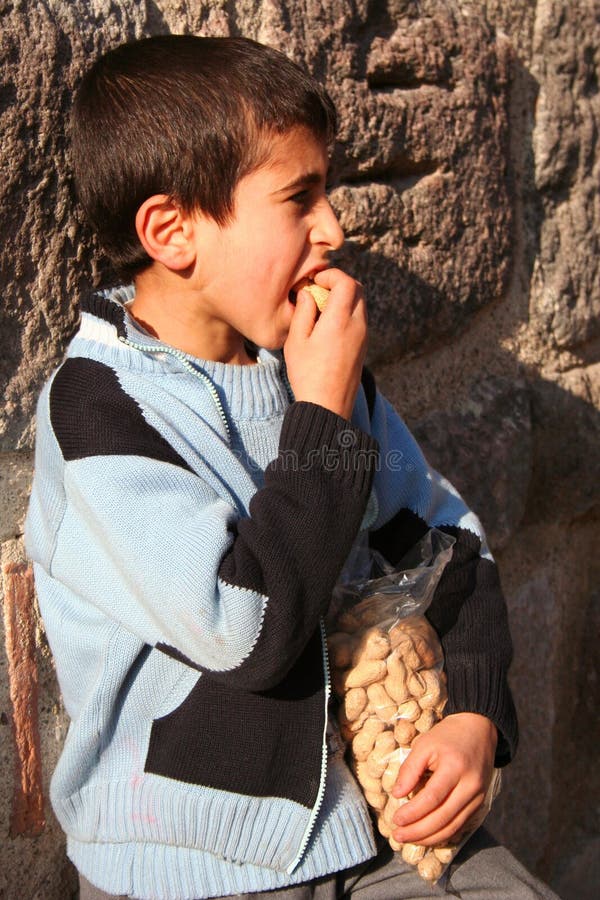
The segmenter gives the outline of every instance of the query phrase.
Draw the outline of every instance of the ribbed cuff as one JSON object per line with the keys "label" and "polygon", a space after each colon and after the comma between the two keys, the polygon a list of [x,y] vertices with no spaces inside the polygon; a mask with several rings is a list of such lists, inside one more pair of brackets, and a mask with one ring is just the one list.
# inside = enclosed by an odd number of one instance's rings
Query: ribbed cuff
{"label": "ribbed cuff", "polygon": [[444,716],[466,712],[475,713],[485,716],[495,724],[498,732],[498,741],[495,758],[495,767],[503,767],[511,761],[516,751],[518,739],[517,717],[511,693],[506,678],[505,672],[494,666],[492,661],[488,659],[475,670],[472,659],[467,661],[452,657],[446,660],[446,671],[448,679],[448,701],[444,710]]}
{"label": "ribbed cuff", "polygon": [[346,482],[353,491],[368,495],[379,457],[378,444],[373,438],[340,416],[321,406],[300,400],[290,405],[284,418],[280,437],[278,462],[301,472],[318,470]]}

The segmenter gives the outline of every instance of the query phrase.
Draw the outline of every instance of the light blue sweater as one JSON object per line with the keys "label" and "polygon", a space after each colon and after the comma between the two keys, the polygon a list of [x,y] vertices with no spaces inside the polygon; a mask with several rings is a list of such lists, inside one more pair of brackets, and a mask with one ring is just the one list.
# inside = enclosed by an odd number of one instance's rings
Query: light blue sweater
{"label": "light blue sweater", "polygon": [[[279,355],[260,351],[258,365],[241,367],[196,360],[157,342],[134,325],[124,306],[131,293],[92,297],[64,363],[46,386],[39,400],[35,477],[26,528],[26,546],[33,561],[40,606],[71,725],[51,786],[51,802],[68,838],[68,854],[86,878],[107,892],[160,900],[203,898],[275,888],[304,881],[357,864],[375,853],[371,821],[362,796],[343,759],[343,749],[335,729],[327,728],[328,676],[320,623],[340,569],[360,528],[381,537],[397,517],[401,542],[409,546],[431,525],[448,526],[476,547],[462,567],[493,568],[477,520],[450,485],[431,470],[401,420],[379,395],[358,397],[352,425],[320,407],[292,402]],[[489,631],[505,628],[504,602],[486,589],[480,597],[467,593],[447,623],[443,595],[437,598],[446,659],[457,659],[448,710],[482,711],[497,722],[509,757],[515,741],[512,707],[505,676],[511,652],[498,655]],[[472,660],[463,660],[466,646],[473,642],[473,657],[481,667],[480,641],[490,645],[484,678],[474,680]]]}

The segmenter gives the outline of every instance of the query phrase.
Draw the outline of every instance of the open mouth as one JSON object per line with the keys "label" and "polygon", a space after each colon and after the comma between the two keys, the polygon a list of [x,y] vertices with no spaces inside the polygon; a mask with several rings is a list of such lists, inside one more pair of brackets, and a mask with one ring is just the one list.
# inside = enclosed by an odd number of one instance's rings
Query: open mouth
{"label": "open mouth", "polygon": [[288,298],[291,304],[296,306],[297,297],[298,293],[306,286],[310,284],[314,283],[313,279],[309,277],[303,277],[288,293]]}

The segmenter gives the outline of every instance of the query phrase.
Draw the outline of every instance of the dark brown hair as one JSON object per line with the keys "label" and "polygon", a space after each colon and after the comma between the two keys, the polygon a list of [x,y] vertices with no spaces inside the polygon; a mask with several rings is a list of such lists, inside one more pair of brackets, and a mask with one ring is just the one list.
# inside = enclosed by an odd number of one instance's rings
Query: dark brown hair
{"label": "dark brown hair", "polygon": [[336,130],[335,107],[325,90],[305,71],[281,53],[248,39],[163,35],[121,45],[101,57],[86,74],[75,99],[71,124],[72,157],[78,196],[89,221],[111,261],[121,276],[131,277],[151,263],[135,232],[135,216],[141,204],[153,194],[166,194],[188,212],[198,208],[223,225],[233,213],[234,190],[242,177],[260,166],[268,156],[268,137],[305,125],[317,138],[331,144]]}

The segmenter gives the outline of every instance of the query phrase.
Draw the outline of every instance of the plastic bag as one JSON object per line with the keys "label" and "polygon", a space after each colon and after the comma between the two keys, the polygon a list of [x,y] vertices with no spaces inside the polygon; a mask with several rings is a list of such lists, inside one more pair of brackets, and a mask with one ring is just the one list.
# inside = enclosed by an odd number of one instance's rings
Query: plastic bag
{"label": "plastic bag", "polygon": [[451,557],[454,537],[432,528],[395,570],[379,554],[364,547],[357,547],[349,559],[335,592],[328,624],[328,640],[334,690],[340,701],[338,720],[342,735],[349,744],[352,767],[376,819],[379,831],[406,862],[416,866],[420,876],[432,884],[438,881],[462,845],[484,819],[499,788],[499,770],[495,771],[484,802],[453,842],[430,848],[407,843],[400,844],[392,838],[393,814],[426,783],[426,777],[407,798],[395,798],[390,793],[417,734],[428,731],[441,719],[447,696],[442,650],[436,633],[424,615],[445,567]]}

